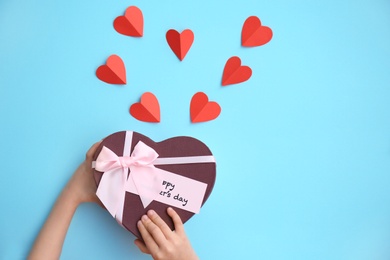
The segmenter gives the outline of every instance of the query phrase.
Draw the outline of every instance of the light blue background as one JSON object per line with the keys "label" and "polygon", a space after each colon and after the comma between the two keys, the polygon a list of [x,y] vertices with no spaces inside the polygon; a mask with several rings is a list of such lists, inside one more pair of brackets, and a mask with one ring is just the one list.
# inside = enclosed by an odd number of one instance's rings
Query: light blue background
{"label": "light blue background", "polygon": [[[257,0],[221,1],[54,1],[0,0],[0,156],[1,164],[0,199],[0,259],[24,259],[60,191],[93,143],[114,132],[122,130],[136,130],[158,141],[181,134],[196,137],[208,145],[217,159],[217,181],[213,192],[199,215],[194,216],[185,226],[189,237],[201,259],[252,259],[381,260],[390,259],[390,6],[389,0],[322,1],[261,1]],[[64,245],[62,259],[150,259],[133,245],[134,236],[120,227],[107,212],[95,205],[82,205],[75,214]],[[243,22],[251,15],[256,15],[275,32],[272,41],[261,47],[241,48],[240,35]],[[198,124],[190,124],[189,105],[192,94],[202,90],[221,105],[222,113],[215,121]],[[129,5],[136,5],[143,11],[145,22],[144,37],[138,39],[119,35],[111,24]],[[162,120],[159,124],[141,123],[128,114],[128,109],[146,91],[152,91],[160,101]],[[119,54],[126,64],[128,81],[126,86],[109,85],[98,80],[94,71],[112,54]],[[227,59],[235,54],[253,69],[253,76],[246,83],[221,87],[222,70]],[[183,62],[179,61],[166,44],[165,33],[172,28],[181,31],[187,28],[194,30],[195,42]]]}

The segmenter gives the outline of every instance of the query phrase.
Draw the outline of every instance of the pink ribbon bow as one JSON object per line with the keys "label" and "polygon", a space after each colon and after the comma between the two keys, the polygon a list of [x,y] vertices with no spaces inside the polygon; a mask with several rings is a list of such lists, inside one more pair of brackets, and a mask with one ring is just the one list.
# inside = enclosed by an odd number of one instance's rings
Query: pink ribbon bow
{"label": "pink ribbon bow", "polygon": [[[155,191],[159,182],[158,175],[154,173],[155,168],[153,163],[159,156],[156,151],[141,141],[139,141],[134,148],[131,156],[118,156],[104,145],[96,161],[95,168],[97,171],[104,172],[96,193],[99,198],[111,215],[115,217],[120,224],[122,222],[123,208],[126,190],[136,190],[140,197],[145,208],[154,200],[155,195]],[[130,169],[131,175],[128,176]]]}

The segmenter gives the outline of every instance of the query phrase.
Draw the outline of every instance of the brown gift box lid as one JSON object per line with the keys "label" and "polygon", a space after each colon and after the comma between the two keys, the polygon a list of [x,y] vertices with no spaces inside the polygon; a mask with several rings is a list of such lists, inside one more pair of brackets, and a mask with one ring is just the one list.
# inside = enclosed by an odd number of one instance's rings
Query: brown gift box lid
{"label": "brown gift box lid", "polygon": [[[175,137],[159,142],[155,142],[149,138],[137,132],[132,132],[131,153],[136,145],[140,140],[153,149],[159,154],[159,158],[170,157],[176,157],[199,156],[212,155],[210,149],[203,143],[195,138],[184,136]],[[123,227],[133,233],[136,237],[141,238],[141,236],[136,225],[138,221],[149,209],[154,209],[173,231],[174,226],[172,221],[166,211],[167,207],[172,207],[179,215],[184,223],[192,217],[194,213],[156,201],[152,201],[145,209],[138,194],[126,192],[125,197],[122,221]],[[216,175],[216,162],[208,162],[205,163],[171,164],[167,165],[155,165],[155,167],[167,171],[207,184],[207,187],[203,198],[202,207],[208,198],[214,186]],[[125,144],[126,131],[122,131],[110,135],[103,140],[97,150],[94,156],[95,161],[104,146],[108,148],[118,156],[123,156],[123,152]],[[100,183],[103,173],[94,169],[94,178],[97,185]]]}

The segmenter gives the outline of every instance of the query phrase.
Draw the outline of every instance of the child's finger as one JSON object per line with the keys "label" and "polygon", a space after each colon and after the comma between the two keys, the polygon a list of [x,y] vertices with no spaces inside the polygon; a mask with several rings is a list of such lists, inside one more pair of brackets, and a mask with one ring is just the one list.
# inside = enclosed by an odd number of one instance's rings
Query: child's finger
{"label": "child's finger", "polygon": [[[141,217],[141,219],[142,223],[145,228],[152,237],[154,243],[156,243],[158,247],[163,246],[166,242],[167,240],[165,236],[162,232],[160,228],[146,215],[145,215]],[[146,245],[148,246],[147,242],[145,240]]]}
{"label": "child's finger", "polygon": [[159,251],[158,250],[159,248],[151,234],[149,233],[144,224],[141,219],[137,224],[138,230],[139,230],[144,241],[144,243],[151,255],[152,254]]}
{"label": "child's finger", "polygon": [[144,242],[139,239],[135,239],[137,240],[134,240],[135,245],[140,249],[140,251],[146,254],[151,254],[151,253],[147,247],[146,246]]}
{"label": "child's finger", "polygon": [[150,209],[147,213],[149,217],[152,221],[161,231],[164,235],[166,240],[170,238],[172,234],[172,230],[169,227],[165,222],[165,221],[161,219],[161,218],[155,211],[151,210]]}
{"label": "child's finger", "polygon": [[167,210],[168,215],[172,218],[175,227],[175,231],[179,234],[185,234],[184,226],[179,215],[177,214],[175,210],[173,210],[170,206]]}
{"label": "child's finger", "polygon": [[91,146],[91,148],[87,151],[86,156],[86,160],[92,161],[92,159],[97,149],[101,142],[100,140],[99,142],[97,142]]}

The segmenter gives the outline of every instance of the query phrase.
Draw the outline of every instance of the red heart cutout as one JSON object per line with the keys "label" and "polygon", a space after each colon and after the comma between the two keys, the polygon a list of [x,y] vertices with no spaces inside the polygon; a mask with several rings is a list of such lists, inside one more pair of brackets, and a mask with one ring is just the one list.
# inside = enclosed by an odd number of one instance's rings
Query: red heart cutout
{"label": "red heart cutout", "polygon": [[135,6],[131,6],[126,9],[125,14],[124,16],[118,16],[114,21],[114,27],[117,32],[124,35],[136,37],[142,37],[143,35],[143,28],[144,24],[142,11],[137,7]]}
{"label": "red heart cutout", "polygon": [[132,105],[131,106],[129,111],[132,116],[137,119],[144,122],[160,122],[160,108],[159,103],[155,95],[149,92],[145,92],[141,97],[140,103],[136,103]]}
{"label": "red heart cutout", "polygon": [[218,103],[214,102],[209,102],[208,96],[204,93],[202,92],[198,92],[192,97],[190,105],[190,109],[191,121],[194,123],[209,121],[214,119],[218,117],[221,111],[221,108]]}
{"label": "red heart cutout", "polygon": [[107,60],[105,65],[100,66],[96,71],[96,76],[101,80],[107,83],[112,84],[126,84],[126,72],[124,63],[120,57],[116,55],[111,55]]}
{"label": "red heart cutout", "polygon": [[249,79],[252,75],[252,71],[250,67],[246,66],[241,66],[241,61],[239,57],[235,56],[229,58],[225,65],[223,73],[222,82],[222,86],[223,86],[240,83],[245,81]]}
{"label": "red heart cutout", "polygon": [[[194,138],[185,136],[175,137],[159,142],[155,142],[149,138],[137,132],[125,131],[121,131],[104,138],[98,148],[93,158],[95,162],[104,145],[118,156],[124,156],[125,150],[130,154],[134,151],[134,147],[141,141],[145,144],[153,149],[159,154],[159,158],[177,158],[205,156],[208,157],[212,156],[210,149],[202,142]],[[139,195],[126,191],[124,195],[124,203],[122,219],[122,224],[124,228],[133,233],[137,238],[142,238],[137,227],[137,223],[140,219],[148,210],[153,209],[168,225],[173,231],[174,227],[172,220],[167,213],[168,205],[155,200],[153,201],[145,208],[142,203]],[[216,164],[214,160],[213,162],[183,163],[177,164],[155,165],[155,167],[195,181],[203,183],[207,185],[203,198],[200,197],[202,207],[209,197],[213,189],[216,177]],[[170,206],[176,211],[184,223],[192,217],[194,213],[178,207]],[[102,176],[109,173],[100,172],[95,169],[93,175],[97,186],[101,185]],[[130,170],[128,171],[128,178],[132,178]],[[131,145],[127,141],[125,146],[125,139],[131,140]],[[171,198],[176,196],[174,188]],[[178,189],[181,183],[176,183]]]}
{"label": "red heart cutout", "polygon": [[170,47],[175,54],[179,59],[181,61],[182,61],[188,52],[194,40],[194,36],[193,32],[189,29],[184,30],[180,33],[173,29],[170,30],[166,32],[166,39]]}
{"label": "red heart cutout", "polygon": [[269,42],[272,38],[273,34],[272,30],[268,27],[266,26],[262,26],[259,18],[255,16],[249,16],[244,23],[242,30],[241,38],[242,42],[242,46],[249,47],[261,46]]}

